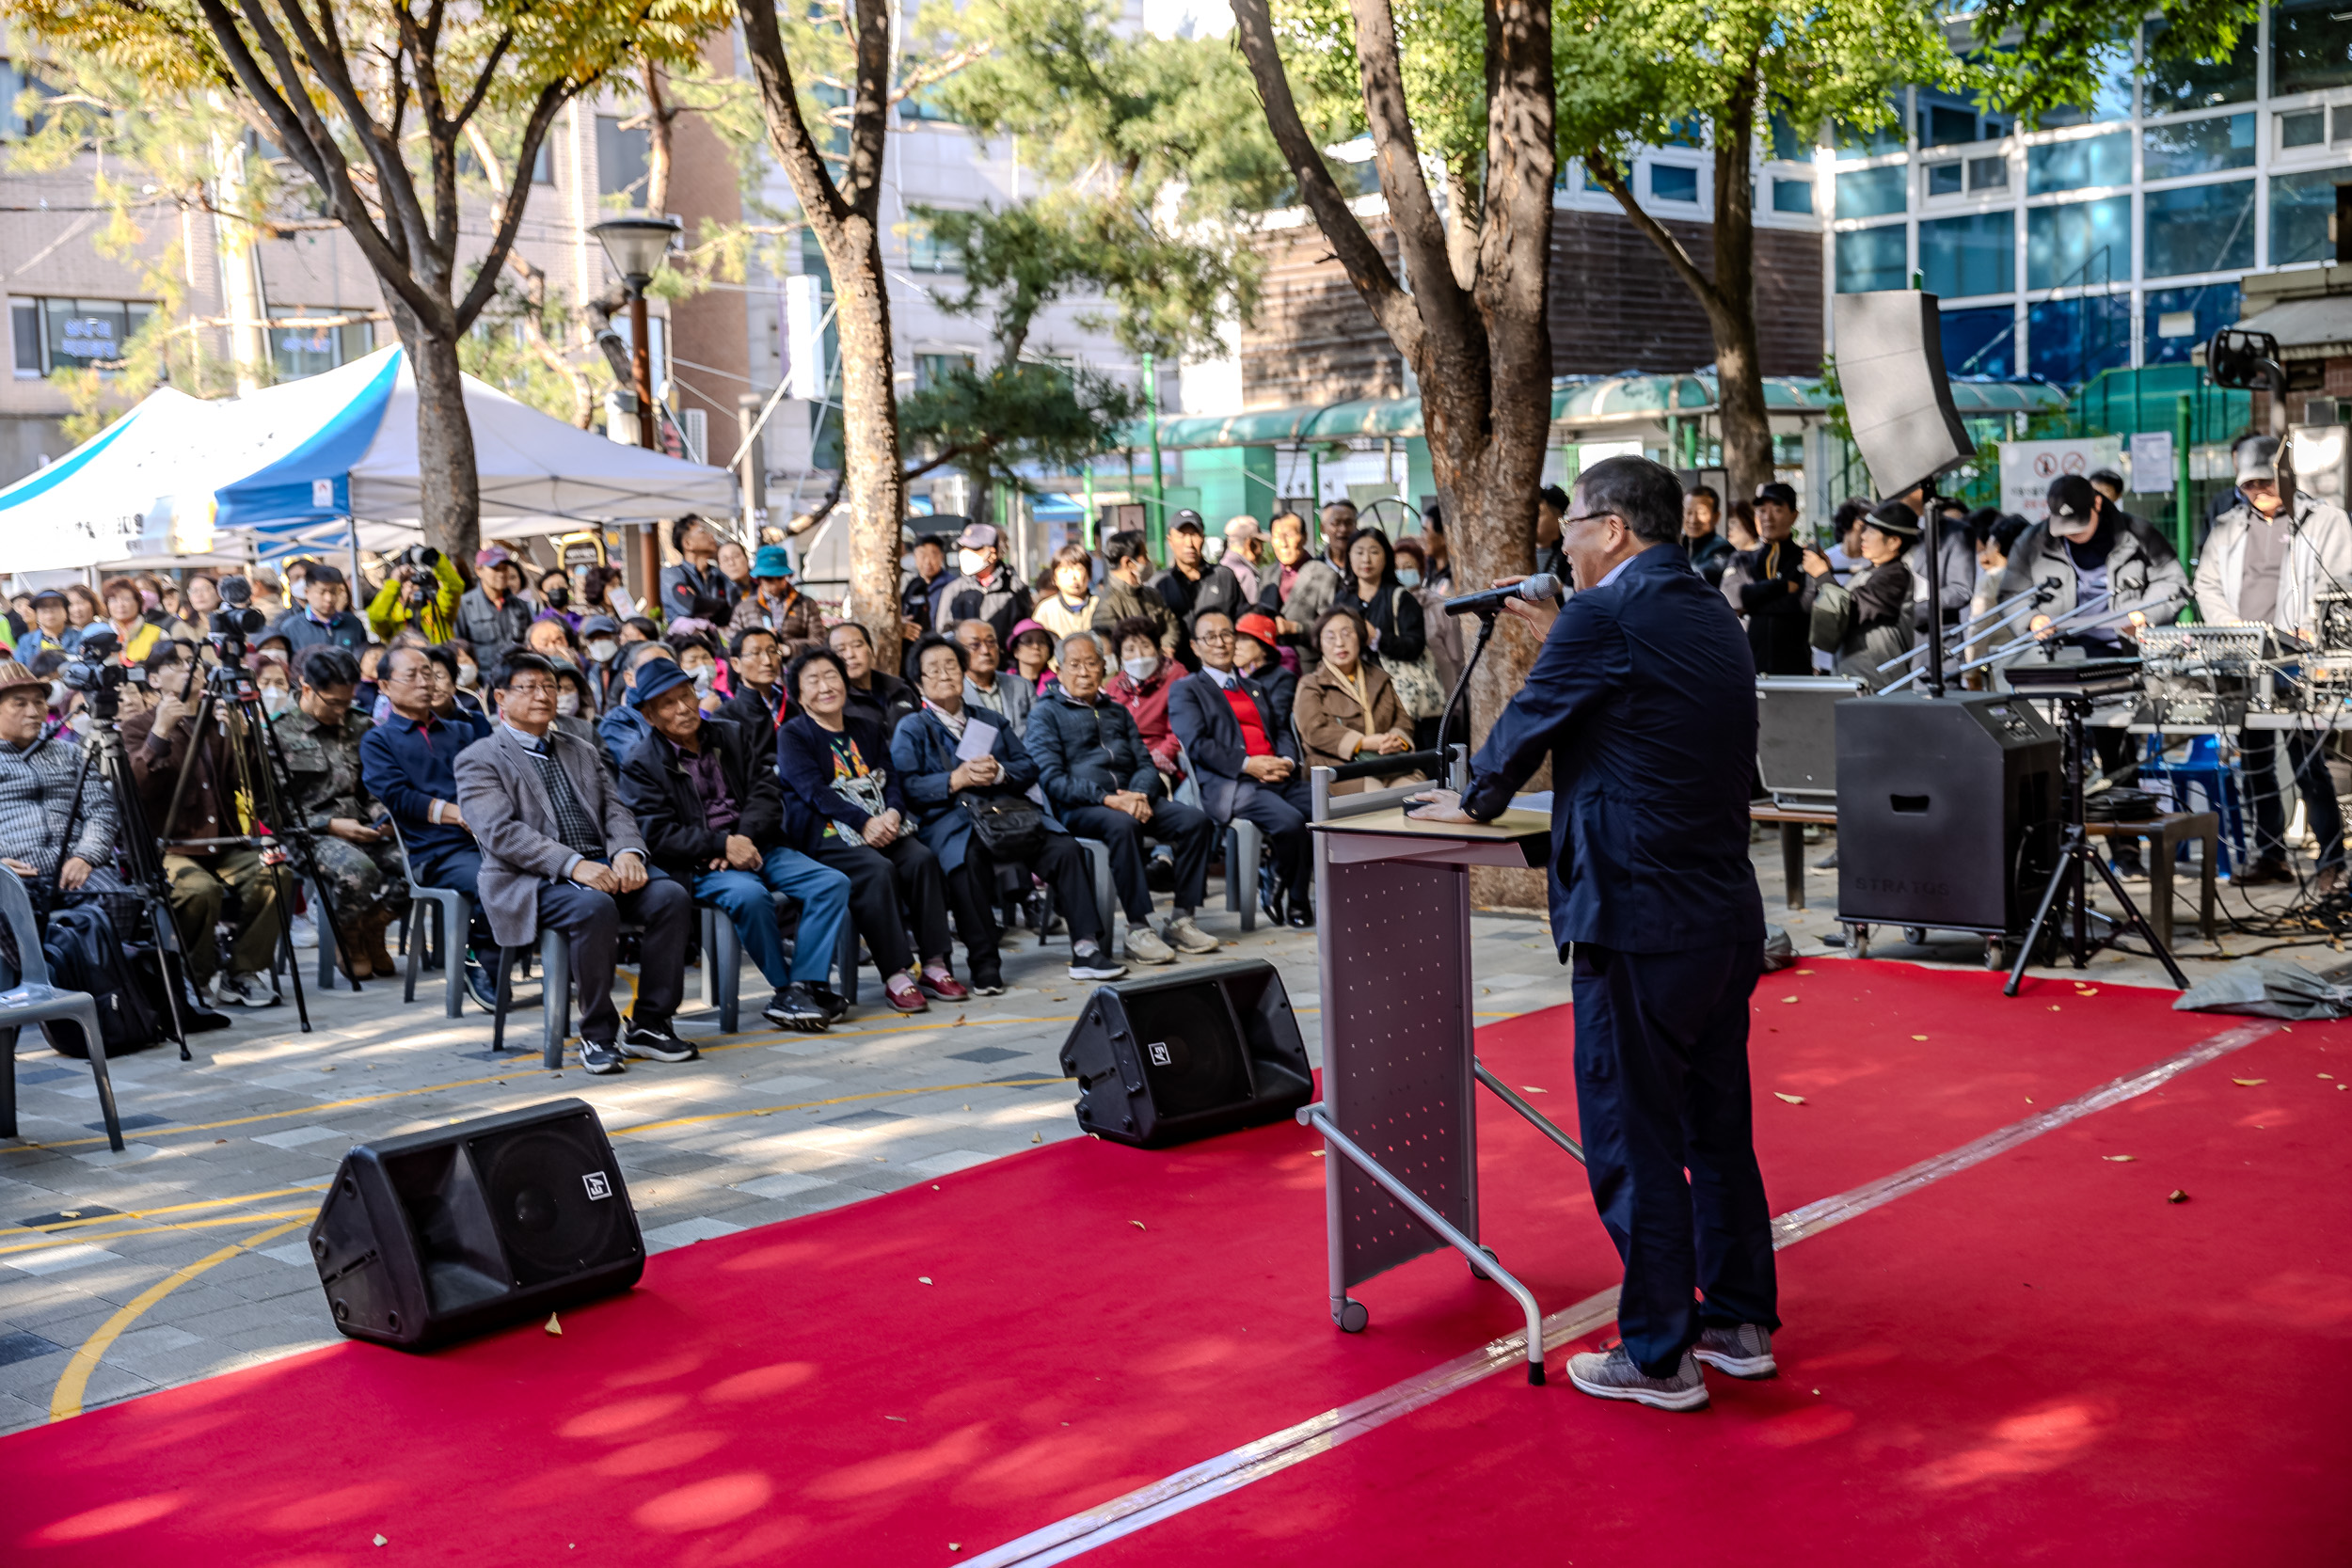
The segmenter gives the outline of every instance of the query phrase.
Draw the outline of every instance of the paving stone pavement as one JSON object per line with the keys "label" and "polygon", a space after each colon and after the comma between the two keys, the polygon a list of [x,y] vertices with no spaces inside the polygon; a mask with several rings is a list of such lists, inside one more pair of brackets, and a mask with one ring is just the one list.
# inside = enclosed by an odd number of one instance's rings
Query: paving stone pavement
{"label": "paving stone pavement", "polygon": [[[26,1038],[16,1060],[21,1138],[0,1142],[0,1432],[48,1420],[75,1353],[112,1328],[79,1400],[89,1408],[331,1342],[335,1337],[302,1237],[323,1189],[350,1145],[574,1095],[592,1102],[611,1133],[650,1249],[658,1251],[852,1202],[1048,1142],[1081,1136],[1056,1056],[1088,986],[1066,978],[1067,947],[1022,931],[1005,948],[1009,993],[902,1019],[872,999],[826,1036],[782,1034],[758,1020],[759,976],[745,973],[746,1029],[719,1035],[715,1009],[691,1000],[678,1024],[705,1052],[693,1064],[634,1062],[617,1078],[538,1068],[536,1011],[523,1011],[507,1057],[489,1057],[487,1018],[443,1019],[436,983],[404,1007],[396,982],[311,999],[314,1031],[298,1033],[291,1007],[238,1012],[231,1029],[196,1037],[188,1064],[167,1046],[120,1058],[112,1070],[129,1148],[106,1149],[88,1069]],[[1483,913],[1472,920],[1481,1021],[1566,1003],[1569,984],[1540,918]],[[1228,943],[1215,958],[1264,957],[1280,969],[1311,1055],[1320,1063],[1318,980],[1312,933],[1240,929],[1215,896],[1201,923]],[[1788,927],[1807,958],[1834,958],[1835,873],[1808,872],[1806,911],[1785,911],[1777,838],[1760,835],[1754,848],[1769,919]],[[1872,947],[1877,957],[1977,967],[1982,945],[1961,938],[1913,950],[1888,931]],[[2152,959],[2107,955],[2097,968],[2118,983],[2163,983]],[[2184,927],[2183,950],[2194,975],[2215,953]],[[2337,960],[2325,943],[2296,953],[2316,966]],[[1835,839],[1808,848],[1808,863],[1828,854]]]}

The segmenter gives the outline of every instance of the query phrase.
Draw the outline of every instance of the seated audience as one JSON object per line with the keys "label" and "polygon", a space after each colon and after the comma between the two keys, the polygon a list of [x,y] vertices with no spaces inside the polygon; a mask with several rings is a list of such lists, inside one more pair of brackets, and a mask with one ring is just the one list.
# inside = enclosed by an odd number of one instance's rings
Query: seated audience
{"label": "seated audience", "polygon": [[1093,626],[1100,602],[1092,587],[1092,560],[1084,546],[1073,543],[1062,546],[1054,556],[1049,565],[1052,591],[1034,606],[1035,620],[1057,639]]}
{"label": "seated audience", "polygon": [[1181,777],[1178,744],[1167,718],[1168,693],[1184,674],[1183,669],[1162,651],[1152,623],[1139,617],[1119,623],[1097,645],[1107,642],[1118,648],[1120,668],[1103,686],[1104,692],[1128,710],[1158,770],[1171,783]]}
{"label": "seated audience", "polygon": [[1009,725],[1023,726],[1037,696],[1035,689],[1002,670],[1002,647],[994,627],[986,620],[967,619],[955,625],[954,639],[966,654],[965,699],[968,705],[992,711]]}
{"label": "seated audience", "polygon": [[120,815],[109,790],[94,780],[85,788],[75,813],[74,786],[83,754],[74,743],[47,735],[49,685],[15,659],[0,659],[0,861],[24,879],[38,910],[49,906],[48,895],[129,894],[112,868]]}
{"label": "seated audience", "polygon": [[405,644],[387,651],[379,666],[379,685],[390,710],[360,739],[361,783],[367,794],[383,804],[405,847],[410,876],[420,884],[466,894],[472,912],[464,981],[485,1012],[495,1007],[495,989],[484,960],[495,944],[478,884],[482,857],[473,828],[459,804],[453,766],[459,753],[481,738],[472,725],[450,722],[434,710],[434,666],[423,648]]}
{"label": "seated audience", "polygon": [[[559,684],[551,662],[535,654],[517,653],[498,674],[501,721],[491,736],[460,754],[455,767],[459,805],[481,843],[479,887],[493,932],[503,949],[533,946],[543,926],[562,933],[569,947],[571,976],[580,999],[580,1059],[589,1073],[622,1071],[626,1055],[672,1063],[695,1059],[698,1048],[677,1037],[671,1022],[683,995],[684,957],[695,928],[686,886],[652,867],[635,817],[608,780],[594,750],[552,730]],[[632,1011],[625,1026],[611,995],[623,918],[639,924],[639,972]]]}
{"label": "seated audience", "polygon": [[[1116,979],[1126,972],[1104,953],[1089,858],[1052,812],[1033,805],[1027,794],[1038,783],[1039,769],[1017,735],[992,713],[966,707],[963,692],[967,656],[960,645],[935,635],[923,638],[916,654],[925,708],[902,721],[891,743],[892,768],[915,813],[920,835],[937,857],[970,959],[970,987],[981,995],[1002,994],[1004,987],[997,949],[1003,936],[995,919],[996,874],[1001,865],[1018,866],[1025,890],[1030,874],[1043,879],[1055,895],[1073,940],[1072,979]],[[1026,847],[992,848],[975,823],[992,805],[1038,814],[1038,826]],[[975,743],[975,725],[987,731],[986,750]]]}
{"label": "seated audience", "polygon": [[701,711],[707,715],[715,713],[726,695],[718,687],[720,670],[712,643],[717,633],[687,628],[675,622],[664,641],[674,652],[674,661],[693,685]]}
{"label": "seated audience", "polygon": [[356,654],[372,641],[364,619],[345,607],[348,595],[342,571],[327,562],[310,562],[305,577],[301,606],[288,610],[269,626],[268,633],[285,638],[290,654],[319,643],[331,642]]}
{"label": "seated audience", "polygon": [[910,684],[875,667],[872,641],[865,627],[854,622],[844,622],[831,628],[826,641],[847,673],[849,714],[873,725],[886,740],[901,720],[917,709],[920,699]]}
{"label": "seated audience", "polygon": [[[1206,867],[1217,832],[1207,814],[1174,801],[1128,710],[1103,692],[1104,671],[1101,633],[1073,633],[1062,645],[1060,686],[1032,707],[1025,738],[1051,808],[1074,833],[1107,845],[1115,890],[1128,921],[1123,948],[1128,958],[1152,965],[1173,962],[1176,949],[1198,955],[1216,951],[1218,940],[1200,928],[1194,916],[1205,900]],[[1175,875],[1171,914],[1161,933],[1151,927],[1152,905],[1143,846],[1147,838],[1171,847]]]}
{"label": "seated audience", "polygon": [[[1336,767],[1375,756],[1400,754],[1413,751],[1410,723],[1385,672],[1362,660],[1363,625],[1353,610],[1334,609],[1325,614],[1314,629],[1320,658],[1317,669],[1299,681],[1295,715],[1305,768]],[[1339,782],[1331,787],[1334,795],[1388,787],[1424,777],[1420,771],[1408,770]]]}
{"label": "seated audience", "polygon": [[[1169,697],[1169,721],[1197,774],[1208,815],[1220,825],[1238,817],[1259,825],[1273,852],[1274,877],[1270,884],[1261,880],[1261,902],[1270,918],[1301,928],[1311,927],[1311,840],[1306,825],[1310,802],[1293,736],[1277,724],[1264,689],[1235,669],[1232,621],[1218,610],[1198,616],[1191,640],[1203,669],[1177,683]],[[1250,875],[1254,868],[1228,866],[1228,879]]]}
{"label": "seated audience", "polygon": [[1052,667],[1057,656],[1058,636],[1036,621],[1025,621],[1016,626],[1009,648],[1012,663],[1011,671],[1032,693],[1041,693],[1054,679]]}
{"label": "seated audience", "polygon": [[336,918],[337,957],[355,980],[394,974],[396,966],[385,942],[385,930],[408,907],[407,868],[381,806],[364,788],[361,746],[373,722],[353,707],[359,666],[348,652],[328,643],[307,648],[298,660],[299,689],[296,708],[277,718],[275,725],[289,781],[288,810],[299,816],[314,836],[314,857]]}
{"label": "seated audience", "polygon": [[[812,840],[818,821],[796,801],[788,821],[773,764],[771,735],[765,727],[755,732],[701,714],[690,678],[676,665],[655,659],[642,667],[629,699],[646,718],[654,733],[637,744],[623,765],[621,799],[637,816],[655,864],[687,886],[697,903],[711,905],[727,918],[775,994],[762,1015],[780,1027],[818,1032],[848,1007],[827,986],[849,900],[849,877],[804,855],[794,844]],[[796,898],[802,906],[792,956],[786,958],[771,891]]]}
{"label": "seated audience", "polygon": [[593,747],[598,746],[596,705],[589,679],[580,670],[566,662],[555,661],[559,684],[555,727],[564,733]]}
{"label": "seated audience", "polygon": [[735,631],[730,645],[730,663],[735,693],[718,708],[717,717],[740,724],[754,740],[765,766],[772,772],[772,736],[786,717],[787,706],[781,683],[783,664],[781,641],[776,633],[762,626],[754,626]]}
{"label": "seated audience", "polygon": [[600,712],[620,700],[616,663],[622,646],[620,623],[609,614],[592,614],[584,618],[580,629],[584,658],[582,668],[592,686],[596,708]]}
{"label": "seated audience", "polygon": [[[257,849],[245,843],[219,844],[249,831],[240,810],[238,775],[226,736],[216,722],[199,738],[191,734],[201,693],[192,689],[194,665],[178,644],[166,641],[148,656],[145,666],[155,706],[121,718],[120,736],[149,821],[163,838],[168,898],[190,978],[201,997],[256,1008],[278,1005],[269,972],[281,932],[276,879]],[[218,962],[214,934],[227,908],[235,930],[229,974],[214,987]],[[183,767],[189,772],[176,816],[167,819]]]}
{"label": "seated audience", "polygon": [[1278,728],[1285,732],[1291,731],[1298,681],[1297,675],[1280,662],[1276,618],[1260,612],[1243,614],[1236,625],[1235,668],[1265,689]]}
{"label": "seated audience", "polygon": [[424,648],[432,688],[434,711],[446,721],[471,729],[477,738],[487,736],[492,724],[480,697],[464,687],[479,678],[469,657],[460,658],[460,644],[445,643]]}
{"label": "seated audience", "polygon": [[[970,993],[951,974],[952,946],[945,885],[937,857],[915,834],[901,784],[890,764],[887,739],[876,725],[849,710],[849,676],[839,655],[829,649],[805,649],[792,660],[787,684],[796,709],[776,733],[776,765],[788,805],[794,801],[823,822],[811,853],[820,862],[849,875],[855,925],[883,978],[888,1004],[904,1014],[928,1011],[925,994],[946,1001],[962,1000]],[[911,923],[916,931],[921,968],[907,938]]]}
{"label": "seated audience", "polygon": [[639,710],[626,699],[632,689],[638,669],[649,660],[669,658],[669,645],[658,640],[624,644],[614,663],[619,676],[596,723],[599,740],[615,777],[635,746],[651,733],[650,727]]}

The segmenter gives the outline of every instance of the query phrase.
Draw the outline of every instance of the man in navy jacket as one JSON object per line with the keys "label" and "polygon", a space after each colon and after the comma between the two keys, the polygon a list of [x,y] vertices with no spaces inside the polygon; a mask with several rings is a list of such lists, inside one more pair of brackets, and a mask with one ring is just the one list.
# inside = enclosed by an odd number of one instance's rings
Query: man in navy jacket
{"label": "man in navy jacket", "polygon": [[[1259,825],[1274,851],[1275,886],[1260,894],[1269,917],[1300,928],[1311,927],[1311,839],[1307,824],[1311,802],[1294,736],[1278,720],[1264,688],[1235,669],[1234,620],[1220,610],[1202,610],[1194,619],[1191,643],[1202,668],[1173,686],[1168,700],[1168,721],[1199,779],[1204,808],[1221,825],[1238,817]],[[1228,880],[1255,869],[1227,866]]]}
{"label": "man in navy jacket", "polygon": [[1626,1266],[1616,1350],[1571,1357],[1570,1379],[1584,1392],[1678,1410],[1708,1402],[1702,1362],[1739,1377],[1772,1374],[1771,1331],[1779,1326],[1769,1212],[1752,1142],[1747,1046],[1750,998],[1762,965],[1763,910],[1748,851],[1748,787],[1757,735],[1753,660],[1729,605],[1685,562],[1678,543],[1682,492],[1670,469],[1629,455],[1603,460],[1579,478],[1562,536],[1580,590],[1552,619],[1534,669],[1473,760],[1468,794],[1430,791],[1418,816],[1490,821],[1547,759],[1553,782],[1550,917],[1565,959],[1573,946],[1576,1067],[1580,1115],[1595,1201]]}

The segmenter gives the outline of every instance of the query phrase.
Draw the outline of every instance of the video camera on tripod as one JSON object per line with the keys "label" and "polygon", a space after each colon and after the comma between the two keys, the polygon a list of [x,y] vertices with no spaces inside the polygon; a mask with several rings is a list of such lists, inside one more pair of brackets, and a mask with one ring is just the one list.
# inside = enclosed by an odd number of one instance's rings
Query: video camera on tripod
{"label": "video camera on tripod", "polygon": [[118,634],[103,622],[86,628],[77,646],[57,672],[57,678],[70,690],[82,694],[93,720],[110,723],[119,717],[121,689],[129,685],[145,686],[147,677],[144,665],[125,663],[120,657],[121,646]]}
{"label": "video camera on tripod", "polygon": [[267,623],[263,613],[252,606],[251,581],[241,576],[227,576],[218,579],[215,585],[223,605],[210,614],[206,640],[225,665],[241,665],[246,650],[248,639],[260,633]]}

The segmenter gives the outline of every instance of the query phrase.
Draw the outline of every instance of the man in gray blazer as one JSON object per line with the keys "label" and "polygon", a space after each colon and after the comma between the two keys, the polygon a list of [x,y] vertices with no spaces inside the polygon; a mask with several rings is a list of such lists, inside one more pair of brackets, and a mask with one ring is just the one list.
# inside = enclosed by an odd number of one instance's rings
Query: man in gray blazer
{"label": "man in gray blazer", "polygon": [[[534,653],[512,655],[498,675],[502,724],[455,760],[459,810],[477,836],[483,858],[477,884],[493,934],[502,948],[532,945],[543,925],[564,934],[580,998],[582,1065],[593,1074],[619,1072],[626,1055],[669,1062],[692,1060],[699,1052],[675,1035],[671,1020],[682,998],[684,956],[693,925],[691,895],[684,886],[652,867],[636,820],[620,800],[593,747],[553,730],[559,676],[551,661]],[[636,1003],[625,1032],[611,996],[621,918],[643,927]]]}

